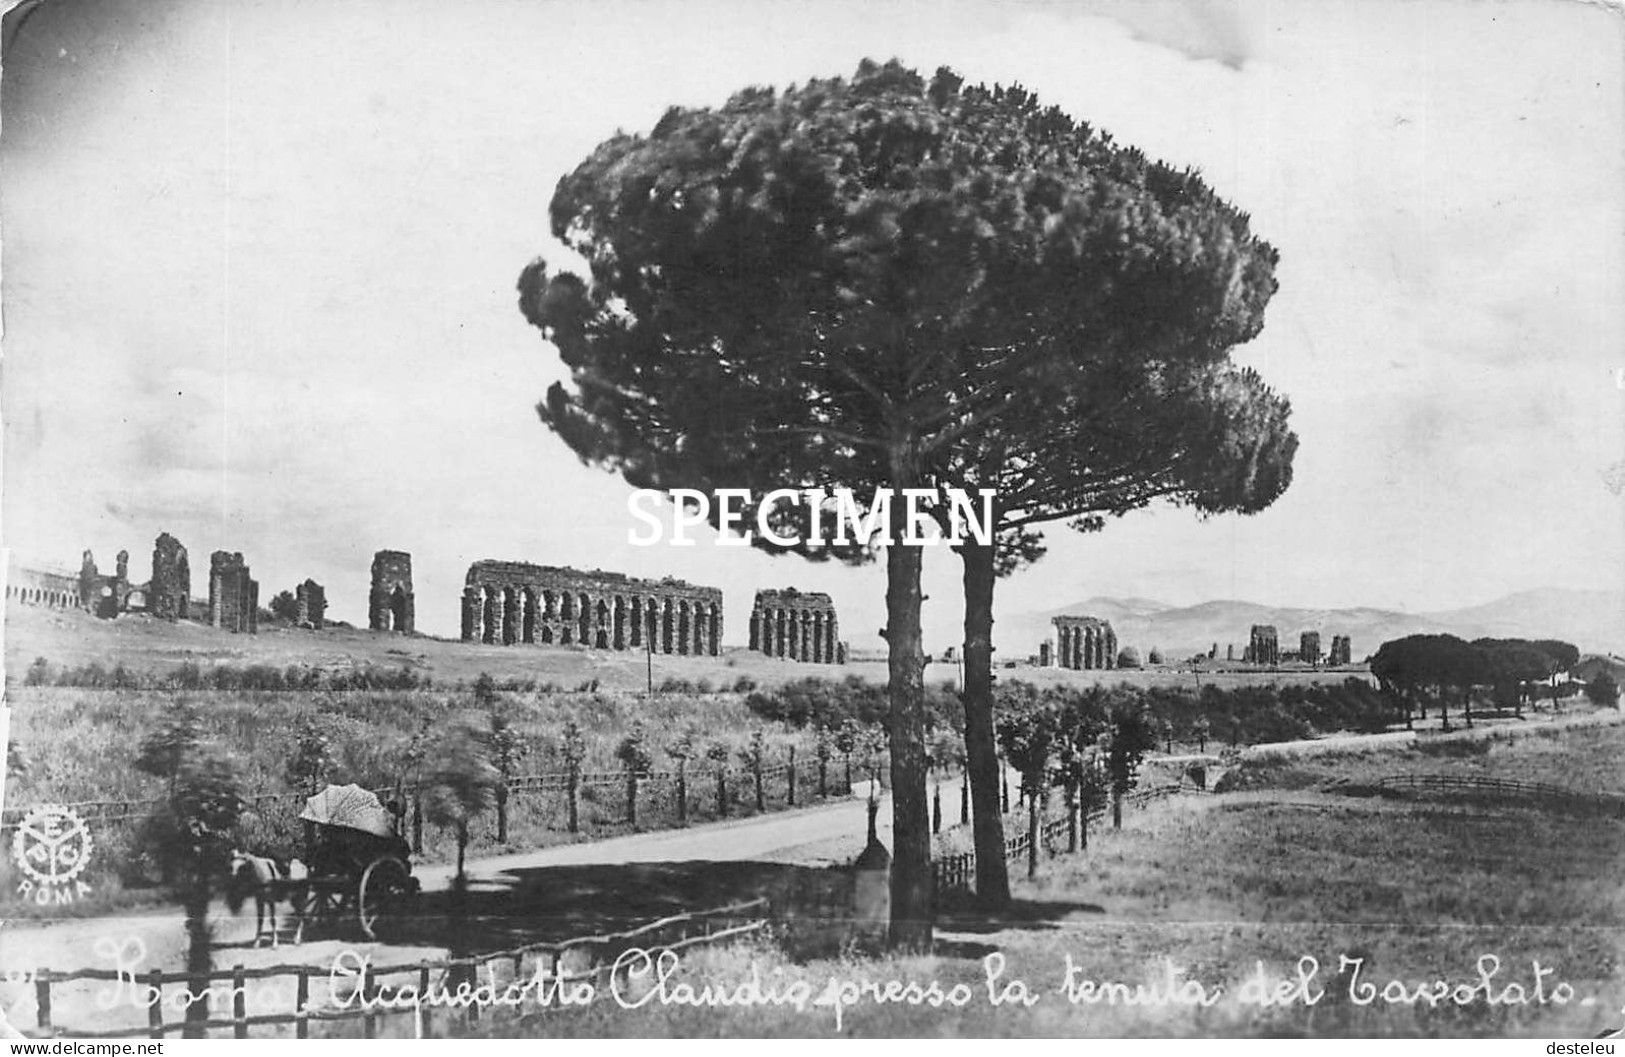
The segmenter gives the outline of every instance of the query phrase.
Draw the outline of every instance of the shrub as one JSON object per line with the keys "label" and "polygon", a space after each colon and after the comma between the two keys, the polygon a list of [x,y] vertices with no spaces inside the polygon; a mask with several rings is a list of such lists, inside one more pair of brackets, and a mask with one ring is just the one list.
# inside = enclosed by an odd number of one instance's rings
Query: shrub
{"label": "shrub", "polygon": [[1615,705],[1620,699],[1620,689],[1618,683],[1608,671],[1599,671],[1597,675],[1585,686],[1585,693],[1589,700],[1598,705]]}

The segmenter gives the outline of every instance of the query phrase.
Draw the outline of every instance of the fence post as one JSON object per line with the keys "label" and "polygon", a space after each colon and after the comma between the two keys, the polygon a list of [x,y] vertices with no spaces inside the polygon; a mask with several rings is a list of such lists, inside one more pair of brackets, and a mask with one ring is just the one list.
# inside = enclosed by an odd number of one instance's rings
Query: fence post
{"label": "fence post", "polygon": [[363,1017],[364,1037],[369,1039],[376,1038],[377,1032],[377,1021],[370,1004],[375,988],[375,981],[372,964],[370,959],[364,963],[362,979],[362,1001],[368,1003],[368,1010]]}
{"label": "fence post", "polygon": [[796,746],[790,745],[789,750],[788,785],[787,792],[787,806],[795,807],[796,783]]}
{"label": "fence post", "polygon": [[54,1035],[52,1021],[51,998],[51,981],[48,974],[48,970],[41,969],[36,972],[35,979],[37,1014],[37,1024],[39,1029],[50,1035]]}
{"label": "fence post", "polygon": [[246,988],[243,964],[238,964],[233,967],[232,976],[232,990],[233,1026],[234,1038],[248,1038],[248,1026],[246,1022]]}
{"label": "fence post", "polygon": [[149,1037],[161,1040],[164,1036],[163,1028],[162,989],[162,972],[155,968],[147,973],[148,989],[146,993],[148,1006]]}
{"label": "fence post", "polygon": [[309,1032],[307,1007],[309,998],[309,967],[300,967],[297,978],[296,1001],[296,1037],[301,1039],[308,1038]]}
{"label": "fence post", "polygon": [[418,1024],[418,1034],[420,1038],[429,1037],[431,1024],[431,1004],[423,1000],[429,991],[430,979],[430,970],[427,962],[420,964],[418,982],[418,995],[420,1000],[417,1004]]}

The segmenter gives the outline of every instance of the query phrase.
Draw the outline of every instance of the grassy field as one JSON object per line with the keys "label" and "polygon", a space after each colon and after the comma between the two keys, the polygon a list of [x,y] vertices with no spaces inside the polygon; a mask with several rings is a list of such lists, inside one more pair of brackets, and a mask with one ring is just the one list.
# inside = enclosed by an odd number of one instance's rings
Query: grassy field
{"label": "grassy field", "polygon": [[[133,766],[142,739],[155,726],[165,706],[178,698],[198,706],[208,737],[231,753],[244,793],[289,793],[289,797],[247,813],[241,825],[243,844],[261,853],[296,854],[302,830],[296,816],[302,805],[283,772],[302,722],[315,718],[330,737],[334,758],[323,780],[386,789],[412,780],[402,761],[413,734],[430,721],[430,752],[448,714],[468,711],[472,695],[455,691],[354,691],[345,693],[85,690],[57,688],[12,689],[12,737],[27,761],[23,772],[7,779],[7,806],[143,799],[162,795],[162,783]],[[663,749],[682,734],[691,734],[700,753],[713,746],[727,752],[727,808],[731,818],[755,813],[754,786],[740,754],[758,728],[764,735],[767,766],[784,765],[792,745],[802,768],[800,803],[810,802],[817,792],[811,734],[754,718],[738,694],[636,694],[599,691],[586,693],[500,694],[499,705],[527,749],[516,774],[566,771],[561,732],[573,720],[584,734],[583,771],[625,774],[614,750],[635,721],[644,723],[655,770],[670,772],[676,765]],[[538,847],[630,832],[624,783],[617,778],[605,784],[582,786],[579,804],[580,833],[568,832],[568,799],[562,790],[516,792],[509,801],[508,843],[497,843],[495,812],[486,812],[472,829],[471,855]],[[140,818],[95,826],[99,846],[94,877],[102,905],[121,906],[158,879],[142,848]],[[686,818],[696,823],[719,817],[715,761],[690,759]],[[676,784],[663,779],[640,784],[638,829],[666,828],[677,823]],[[448,861],[456,855],[454,834],[430,823],[423,828],[423,861]],[[764,781],[766,810],[786,807],[788,784],[782,774]],[[831,791],[840,785],[845,763],[837,754],[828,768]],[[10,861],[0,862],[0,889],[9,889]]]}
{"label": "grassy field", "polygon": [[[407,636],[336,626],[317,632],[267,624],[255,635],[236,635],[187,620],[171,624],[136,613],[105,621],[78,610],[62,611],[7,604],[4,655],[7,683],[20,684],[30,663],[42,656],[57,670],[97,663],[108,669],[122,665],[134,672],[161,675],[189,662],[207,669],[215,664],[293,666],[339,671],[361,668],[405,670],[445,688],[471,684],[484,672],[501,682],[534,680],[572,689],[596,679],[600,690],[646,690],[652,660],[638,652],[618,653],[566,646],[489,646],[417,635]],[[883,660],[862,660],[840,667],[769,658],[740,647],[727,647],[717,657],[653,656],[653,684],[671,678],[731,687],[742,675],[766,688],[810,675],[838,676],[855,675],[881,685],[888,679]],[[1170,669],[1089,671],[1035,668],[1024,663],[1014,669],[1000,669],[1001,678],[1072,685],[1127,682],[1137,686],[1253,685],[1340,682],[1362,670],[1193,672]],[[961,674],[955,663],[938,661],[927,666],[926,681],[938,685],[957,685]]]}

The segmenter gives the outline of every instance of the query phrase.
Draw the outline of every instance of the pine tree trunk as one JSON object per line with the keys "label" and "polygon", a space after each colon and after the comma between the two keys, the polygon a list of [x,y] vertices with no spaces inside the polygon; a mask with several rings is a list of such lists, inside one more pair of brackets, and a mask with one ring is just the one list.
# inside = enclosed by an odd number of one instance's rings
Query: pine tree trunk
{"label": "pine tree trunk", "polygon": [[1003,810],[1008,810],[1008,793],[998,758],[993,719],[992,614],[995,587],[994,548],[967,541],[960,548],[965,605],[964,628],[964,675],[965,745],[975,852],[977,903],[985,909],[997,910],[1008,906],[1011,898],[1008,869],[1004,854]]}
{"label": "pine tree trunk", "polygon": [[788,748],[789,758],[787,773],[787,807],[794,807],[796,802],[796,786],[797,782],[796,765],[796,750],[793,745]]}
{"label": "pine tree trunk", "polygon": [[1040,832],[1040,816],[1039,797],[1032,791],[1027,789],[1028,813],[1028,879],[1036,878],[1038,867]]}
{"label": "pine tree trunk", "polygon": [[497,843],[506,844],[508,840],[508,816],[507,805],[509,789],[504,778],[503,783],[498,786],[496,793],[497,831]]}
{"label": "pine tree trunk", "polygon": [[1122,793],[1114,789],[1112,796],[1112,807],[1113,829],[1121,829],[1122,809]]}
{"label": "pine tree trunk", "polygon": [[[889,533],[894,542],[887,548],[887,638],[889,649],[890,746],[893,810],[893,855],[891,867],[891,918],[889,944],[893,950],[929,953],[932,941],[934,902],[926,781],[925,722],[921,617],[922,547],[904,544],[906,507],[900,490],[891,505]],[[917,484],[918,473],[901,458],[894,459],[893,481],[902,488]]]}

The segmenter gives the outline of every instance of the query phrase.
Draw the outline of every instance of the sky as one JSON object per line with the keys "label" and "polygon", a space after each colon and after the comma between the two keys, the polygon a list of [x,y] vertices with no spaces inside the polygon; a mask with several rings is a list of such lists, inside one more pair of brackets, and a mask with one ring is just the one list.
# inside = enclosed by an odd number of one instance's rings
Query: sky
{"label": "sky", "polygon": [[[865,56],[1012,83],[1170,164],[1195,167],[1281,254],[1264,333],[1234,355],[1291,400],[1299,446],[1291,489],[1260,515],[1205,518],[1169,506],[1133,513],[1086,537],[1056,526],[1044,561],[1000,584],[996,613],[1045,611],[1101,594],[1185,604],[1224,598],[1294,606],[1446,610],[1541,586],[1620,589],[1625,573],[1624,24],[1616,8],[1555,0],[1353,0],[847,3],[326,0],[44,0],[7,17],[0,97],[0,307],[4,318],[0,535],[15,561],[76,565],[86,547],[106,569],[122,547],[141,581],[161,530],[189,547],[195,596],[206,595],[209,552],[242,551],[266,598],[309,577],[326,585],[332,618],[364,624],[371,554],[385,548],[412,552],[419,630],[455,636],[463,574],[482,557],[681,578],[724,589],[727,642],[742,643],[754,590],[787,586],[831,592],[853,645],[872,648],[884,617],[884,568],[843,569],[718,546],[633,548],[625,482],[582,463],[540,423],[533,407],[564,369],[517,309],[515,280],[532,257],[564,262],[546,214],[555,183],[616,130],[647,131],[669,105],[718,106],[740,88],[851,74]],[[942,548],[926,555],[926,649],[953,644],[962,619],[957,558]]]}

